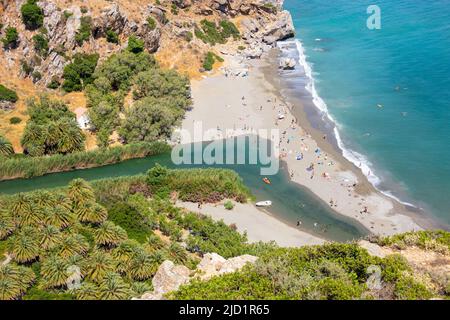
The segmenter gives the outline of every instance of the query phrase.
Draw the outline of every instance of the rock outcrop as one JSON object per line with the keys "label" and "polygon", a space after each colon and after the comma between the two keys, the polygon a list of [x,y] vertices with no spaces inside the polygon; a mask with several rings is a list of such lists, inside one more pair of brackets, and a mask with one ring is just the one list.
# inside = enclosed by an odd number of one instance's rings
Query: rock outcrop
{"label": "rock outcrop", "polygon": [[280,68],[284,70],[291,70],[295,69],[296,63],[295,59],[291,58],[282,58],[280,61]]}
{"label": "rock outcrop", "polygon": [[164,295],[169,292],[178,290],[181,285],[186,284],[191,280],[197,278],[202,280],[206,280],[219,275],[235,272],[241,269],[248,263],[254,264],[258,258],[250,255],[244,255],[228,259],[226,259],[215,253],[206,253],[198,265],[196,270],[192,271],[183,265],[176,266],[169,260],[164,261],[159,268],[152,281],[154,290],[141,296],[139,299],[144,300],[159,300],[164,299]]}

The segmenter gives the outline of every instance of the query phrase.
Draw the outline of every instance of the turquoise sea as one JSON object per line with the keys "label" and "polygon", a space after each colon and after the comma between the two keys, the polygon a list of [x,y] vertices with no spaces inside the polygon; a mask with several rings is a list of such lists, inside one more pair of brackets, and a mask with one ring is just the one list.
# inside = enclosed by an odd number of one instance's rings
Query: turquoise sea
{"label": "turquoise sea", "polygon": [[[285,0],[284,8],[291,12],[296,29],[299,48],[304,50],[307,64],[312,69],[313,87],[312,93],[316,94],[316,104],[335,121],[345,155],[370,174],[369,178],[381,190],[425,210],[446,226],[450,224],[450,0],[436,0],[422,1],[410,0],[354,1],[342,0],[325,1],[319,0]],[[377,5],[381,11],[381,30],[369,30],[366,25],[368,5]]]}

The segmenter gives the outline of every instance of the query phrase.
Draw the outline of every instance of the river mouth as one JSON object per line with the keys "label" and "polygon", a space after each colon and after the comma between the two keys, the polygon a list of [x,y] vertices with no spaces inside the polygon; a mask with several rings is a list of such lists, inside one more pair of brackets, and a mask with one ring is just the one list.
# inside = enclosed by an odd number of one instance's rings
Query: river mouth
{"label": "river mouth", "polygon": [[[290,181],[288,171],[285,165],[282,161],[277,173],[269,176],[271,185],[264,183],[260,168],[268,166],[262,164],[259,160],[255,163],[249,160],[252,150],[258,154],[259,146],[251,142],[253,138],[249,136],[245,138],[245,144],[234,143],[233,155],[245,155],[245,164],[206,164],[203,158],[201,163],[195,164],[194,159],[199,156],[199,152],[203,152],[210,142],[197,143],[189,145],[183,150],[189,150],[190,163],[174,164],[170,152],[145,158],[128,160],[120,163],[99,167],[49,174],[35,178],[9,180],[0,182],[0,194],[11,194],[64,186],[74,179],[81,178],[90,181],[109,178],[142,174],[158,163],[172,169],[181,168],[224,168],[234,170],[242,177],[243,181],[255,197],[255,201],[272,200],[272,206],[264,210],[278,219],[301,230],[322,238],[335,241],[348,241],[362,237],[369,233],[365,228],[353,219],[338,214],[306,188]],[[236,141],[234,137],[223,141],[225,158],[227,153],[225,147],[230,140]],[[301,222],[301,226],[297,226],[297,222]]]}

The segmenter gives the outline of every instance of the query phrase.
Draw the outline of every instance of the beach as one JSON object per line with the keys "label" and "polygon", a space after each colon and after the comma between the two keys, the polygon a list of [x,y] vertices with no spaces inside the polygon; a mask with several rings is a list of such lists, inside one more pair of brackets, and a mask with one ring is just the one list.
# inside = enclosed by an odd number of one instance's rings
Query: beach
{"label": "beach", "polygon": [[[277,72],[278,62],[276,48],[259,60],[244,60],[237,54],[222,55],[225,61],[220,69],[201,80],[194,80],[192,86],[193,108],[186,115],[181,127],[190,132],[195,141],[179,141],[182,143],[204,141],[227,138],[234,135],[250,134],[261,129],[279,129],[281,139],[272,143],[279,143],[280,159],[287,164],[291,180],[308,188],[338,214],[354,219],[364,226],[371,234],[388,235],[403,232],[422,229],[404,205],[376,190],[358,168],[346,159],[342,155],[324,134],[310,126],[306,117],[302,117],[300,102],[292,103],[280,94],[280,81]],[[200,124],[204,132],[209,131],[209,135],[193,137],[194,128]]]}
{"label": "beach", "polygon": [[326,241],[322,239],[299,230],[280,221],[267,212],[258,209],[253,205],[248,203],[244,204],[233,202],[234,206],[232,210],[225,209],[223,203],[213,204],[204,204],[198,209],[197,204],[188,202],[177,202],[177,206],[182,207],[190,211],[199,213],[210,216],[215,220],[222,220],[228,225],[236,225],[237,231],[247,234],[248,241],[251,243],[260,241],[265,242],[275,241],[279,246],[286,247],[297,247],[307,245],[313,245],[322,244]]}

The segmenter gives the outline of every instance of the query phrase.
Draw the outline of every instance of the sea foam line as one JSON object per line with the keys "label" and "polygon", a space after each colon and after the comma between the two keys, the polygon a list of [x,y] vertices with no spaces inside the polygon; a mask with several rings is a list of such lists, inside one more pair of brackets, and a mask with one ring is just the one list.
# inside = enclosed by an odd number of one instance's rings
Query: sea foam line
{"label": "sea foam line", "polygon": [[[288,40],[283,42],[285,45],[294,42],[299,56],[298,61],[303,70],[308,81],[304,88],[311,94],[313,103],[322,113],[322,115],[327,117],[334,125],[333,133],[334,133],[339,149],[341,150],[344,157],[360,169],[362,173],[366,176],[369,182],[379,191],[383,194],[405,205],[416,207],[415,205],[408,202],[403,201],[394,195],[389,191],[380,189],[379,187],[381,180],[374,172],[372,163],[367,158],[367,157],[345,146],[345,145],[339,133],[337,123],[329,112],[326,104],[316,91],[315,82],[311,65],[308,63],[306,54],[302,42],[298,39],[293,40]],[[283,51],[282,43],[279,43],[279,48]]]}

